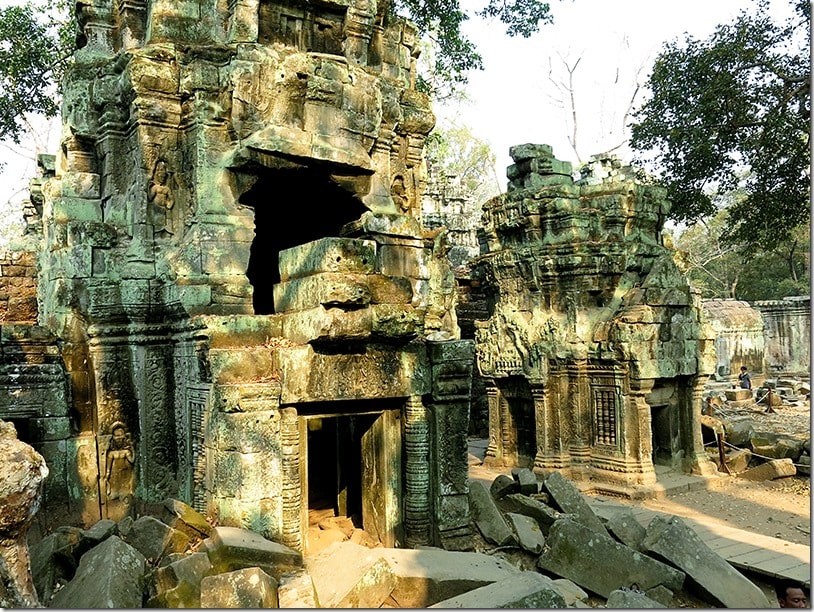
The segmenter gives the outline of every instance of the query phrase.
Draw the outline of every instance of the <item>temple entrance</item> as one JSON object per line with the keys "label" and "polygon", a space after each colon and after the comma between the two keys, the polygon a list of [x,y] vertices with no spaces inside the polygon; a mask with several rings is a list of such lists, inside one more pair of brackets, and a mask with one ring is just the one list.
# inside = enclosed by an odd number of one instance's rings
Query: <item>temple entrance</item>
{"label": "temple entrance", "polygon": [[510,436],[509,447],[504,449],[504,453],[508,453],[515,465],[522,467],[532,467],[537,450],[536,437],[536,428],[534,402],[527,382],[519,377],[511,377],[500,383],[501,403],[505,404],[505,414],[508,418],[506,426]]}
{"label": "temple entrance", "polygon": [[372,538],[389,547],[397,546],[402,539],[398,532],[401,528],[400,506],[401,490],[401,433],[400,408],[346,413],[312,411],[300,411],[301,479],[303,486],[302,513],[302,527],[304,550],[308,551],[308,530],[317,526],[320,522],[333,517],[346,517],[357,529],[363,529]]}

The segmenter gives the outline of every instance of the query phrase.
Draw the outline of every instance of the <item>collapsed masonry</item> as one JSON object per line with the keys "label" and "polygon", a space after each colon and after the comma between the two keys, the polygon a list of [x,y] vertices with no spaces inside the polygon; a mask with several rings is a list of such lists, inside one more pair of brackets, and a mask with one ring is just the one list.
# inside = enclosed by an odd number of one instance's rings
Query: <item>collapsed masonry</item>
{"label": "collapsed masonry", "polygon": [[[324,506],[351,518],[386,546],[453,543],[468,532],[466,435],[473,342],[460,340],[444,235],[423,231],[419,207],[424,183],[423,144],[435,121],[426,96],[415,89],[416,30],[410,23],[390,17],[386,3],[156,0],[121,3],[78,1],[79,47],[65,85],[61,149],[55,160],[43,158],[44,180],[35,184],[29,218],[39,218],[39,327],[28,322],[17,345],[33,345],[16,366],[38,384],[20,384],[10,375],[0,417],[13,421],[51,467],[41,517],[46,525],[94,523],[102,518],[116,519],[169,497],[181,498],[226,525],[244,526],[299,550],[307,549],[308,512]],[[36,358],[45,368],[35,372],[28,362]]]}

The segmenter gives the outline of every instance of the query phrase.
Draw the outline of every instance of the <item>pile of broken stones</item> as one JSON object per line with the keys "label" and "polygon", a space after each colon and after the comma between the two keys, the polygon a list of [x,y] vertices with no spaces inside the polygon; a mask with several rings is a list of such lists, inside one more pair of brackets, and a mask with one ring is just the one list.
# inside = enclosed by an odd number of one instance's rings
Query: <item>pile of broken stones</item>
{"label": "pile of broken stones", "polygon": [[[719,471],[725,471],[750,480],[766,480],[797,475],[810,476],[811,454],[810,384],[802,380],[777,378],[764,381],[755,391],[749,390],[710,387],[705,394],[703,413],[701,419],[702,431],[710,456],[718,465]],[[721,453],[714,451],[719,439],[724,452],[723,458],[727,468],[721,466]]]}
{"label": "pile of broken stones", "polygon": [[240,528],[210,525],[204,516],[182,502],[168,499],[156,514],[121,521],[101,520],[89,529],[62,527],[30,547],[32,576],[42,606],[60,608],[214,607],[219,608],[283,607],[382,608],[553,608],[564,607],[649,608],[688,606],[745,608],[770,606],[762,590],[715,553],[677,516],[657,516],[646,528],[637,522],[627,507],[601,520],[574,485],[556,471],[541,481],[527,468],[498,476],[488,488],[481,480],[469,480],[475,539],[490,544],[483,552],[449,551],[431,547],[414,549],[370,548],[349,540],[337,542],[309,556]]}

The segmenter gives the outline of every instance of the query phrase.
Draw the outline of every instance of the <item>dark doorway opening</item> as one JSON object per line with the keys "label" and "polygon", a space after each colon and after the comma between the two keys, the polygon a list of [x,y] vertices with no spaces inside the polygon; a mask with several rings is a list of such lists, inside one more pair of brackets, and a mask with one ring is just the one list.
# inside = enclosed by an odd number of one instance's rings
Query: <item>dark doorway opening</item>
{"label": "dark doorway opening", "polygon": [[308,485],[309,515],[312,523],[320,517],[333,516],[344,516],[350,518],[356,528],[363,528],[362,513],[362,438],[380,414],[353,414],[355,415],[309,417],[307,421],[308,429]]}
{"label": "dark doorway opening", "polygon": [[253,208],[255,213],[255,233],[246,274],[254,289],[253,304],[255,314],[274,314],[273,285],[281,281],[278,266],[278,253],[282,250],[307,243],[320,238],[338,236],[342,227],[348,223],[359,219],[366,209],[358,197],[341,186],[322,168],[271,169],[265,168],[258,171],[259,177],[252,187],[240,197],[240,203]]}
{"label": "dark doorway opening", "polygon": [[506,403],[508,421],[507,426],[511,436],[510,447],[504,450],[511,455],[517,466],[524,467],[532,467],[536,452],[536,428],[534,402],[527,382],[519,377],[510,377],[500,384],[501,401]]}

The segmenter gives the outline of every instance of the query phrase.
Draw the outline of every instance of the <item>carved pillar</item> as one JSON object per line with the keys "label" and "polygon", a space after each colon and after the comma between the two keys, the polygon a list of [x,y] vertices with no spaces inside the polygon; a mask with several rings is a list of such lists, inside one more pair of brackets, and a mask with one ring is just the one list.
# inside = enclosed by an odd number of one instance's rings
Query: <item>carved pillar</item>
{"label": "carved pillar", "polygon": [[570,442],[569,448],[573,463],[586,463],[590,456],[591,428],[587,371],[587,361],[580,359],[571,364],[568,369],[568,406],[570,417],[573,423],[573,436]]}
{"label": "carved pillar", "polygon": [[140,47],[144,42],[146,25],[147,5],[146,0],[119,0],[118,7],[120,22],[119,32],[120,44],[123,49],[130,49]]}
{"label": "carved pillar", "polygon": [[685,461],[684,470],[693,473],[699,473],[703,475],[713,475],[717,473],[717,467],[709,458],[705,450],[701,430],[700,418],[703,401],[703,394],[708,375],[698,375],[690,378],[691,386],[689,392],[689,405],[681,406],[679,411],[686,412],[686,416],[681,415],[682,427],[685,431],[681,433],[686,439]]}
{"label": "carved pillar", "polygon": [[534,470],[538,472],[545,472],[564,467],[567,463],[566,458],[561,451],[562,446],[560,441],[559,420],[559,411],[555,402],[550,401],[550,394],[544,385],[536,385],[531,387],[531,392],[534,404],[535,414],[535,424],[537,448],[534,460]]}
{"label": "carved pillar", "polygon": [[[493,461],[501,459],[503,455],[501,430],[500,427],[501,420],[499,410],[499,392],[492,379],[486,382],[486,392],[488,408],[489,426],[489,443],[485,453],[485,459],[490,457]],[[493,463],[496,461],[486,462],[484,463]]]}
{"label": "carved pillar", "polygon": [[405,531],[407,547],[431,544],[431,525],[429,451],[429,427],[426,409],[420,397],[412,396],[407,399],[405,407],[405,449],[406,453],[405,486]]}
{"label": "carved pillar", "polygon": [[259,29],[258,19],[259,9],[259,0],[229,0],[228,6],[229,14],[228,37],[229,42],[235,43],[248,42],[257,42]]}
{"label": "carved pillar", "polygon": [[281,444],[283,477],[282,482],[282,528],[281,543],[294,549],[302,551],[303,547],[301,525],[302,507],[302,480],[300,476],[300,443],[298,419],[296,408],[284,408],[280,410],[281,416]]}
{"label": "carved pillar", "polygon": [[368,51],[372,34],[372,27],[375,15],[370,11],[358,6],[350,6],[348,9],[345,22],[345,35],[344,48],[345,56],[350,60],[365,67],[368,63]]}

